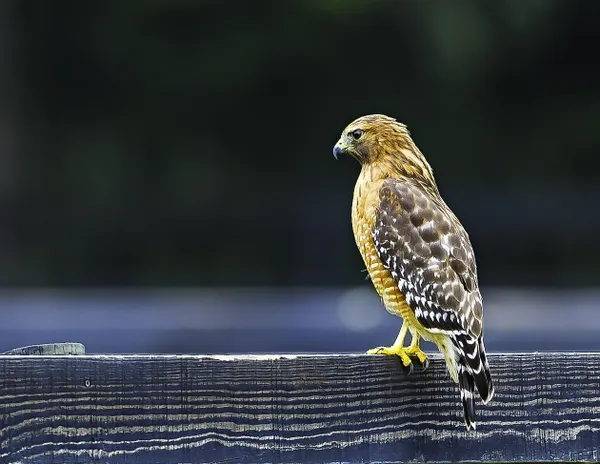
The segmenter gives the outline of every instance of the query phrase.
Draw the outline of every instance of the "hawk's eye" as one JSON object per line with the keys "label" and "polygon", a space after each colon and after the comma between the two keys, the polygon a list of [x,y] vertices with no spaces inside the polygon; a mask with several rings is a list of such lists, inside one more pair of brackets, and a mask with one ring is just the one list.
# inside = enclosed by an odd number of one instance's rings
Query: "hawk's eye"
{"label": "hawk's eye", "polygon": [[363,131],[359,129],[357,129],[351,132],[351,136],[352,136],[354,140],[359,140],[363,133]]}

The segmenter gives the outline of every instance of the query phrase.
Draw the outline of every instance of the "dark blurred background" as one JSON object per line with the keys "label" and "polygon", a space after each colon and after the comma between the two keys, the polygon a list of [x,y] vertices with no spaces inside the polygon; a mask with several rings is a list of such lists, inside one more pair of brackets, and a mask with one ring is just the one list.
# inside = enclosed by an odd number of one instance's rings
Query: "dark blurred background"
{"label": "dark blurred background", "polygon": [[344,126],[359,115],[381,111],[403,121],[434,168],[442,194],[470,233],[478,258],[480,280],[486,300],[488,344],[492,350],[600,349],[600,247],[596,246],[600,231],[600,59],[600,2],[551,0],[459,1],[454,2],[373,0],[225,1],[126,0],[107,2],[3,0],[0,7],[0,228],[0,348],[65,339],[84,342],[91,351],[211,352],[360,350],[392,342],[401,322],[385,313],[365,277],[350,225],[350,197],[360,167],[350,158],[336,162],[330,152]]}

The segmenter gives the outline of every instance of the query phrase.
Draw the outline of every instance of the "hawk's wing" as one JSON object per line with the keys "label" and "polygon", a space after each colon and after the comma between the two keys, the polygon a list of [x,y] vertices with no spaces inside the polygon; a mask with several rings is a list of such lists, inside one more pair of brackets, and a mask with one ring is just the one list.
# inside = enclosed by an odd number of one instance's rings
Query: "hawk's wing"
{"label": "hawk's wing", "polygon": [[474,255],[468,235],[456,217],[436,192],[430,192],[416,183],[407,180],[389,179],[383,185],[379,193],[380,202],[373,233],[374,244],[379,257],[394,278],[418,321],[430,332],[447,335],[452,342],[456,361],[455,379],[458,383],[467,423],[475,424],[473,392],[475,384],[484,403],[493,397],[493,387],[485,352],[482,333],[482,298],[479,292]]}
{"label": "hawk's wing", "polygon": [[462,333],[477,340],[482,333],[482,298],[479,291],[474,255],[468,235],[454,214],[435,192],[430,193],[418,184],[406,180],[388,179],[379,191],[380,203],[373,232],[374,243],[379,257],[385,266],[392,274],[419,322],[431,332],[458,335]]}

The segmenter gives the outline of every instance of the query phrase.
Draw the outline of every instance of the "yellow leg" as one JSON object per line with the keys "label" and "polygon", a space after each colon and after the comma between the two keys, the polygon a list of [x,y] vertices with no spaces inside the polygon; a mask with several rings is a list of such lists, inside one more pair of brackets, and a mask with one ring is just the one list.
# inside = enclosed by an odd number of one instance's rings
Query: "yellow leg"
{"label": "yellow leg", "polygon": [[408,328],[404,321],[403,324],[397,337],[393,345],[389,347],[380,347],[368,350],[367,353],[370,354],[395,355],[399,357],[405,367],[409,366],[412,362],[404,346],[404,340],[407,334]]}
{"label": "yellow leg", "polygon": [[416,330],[417,329],[409,328],[412,337],[411,344],[405,349],[405,353],[409,356],[413,357],[417,357],[422,364],[426,363],[427,356],[420,348],[419,343],[420,345],[420,336]]}

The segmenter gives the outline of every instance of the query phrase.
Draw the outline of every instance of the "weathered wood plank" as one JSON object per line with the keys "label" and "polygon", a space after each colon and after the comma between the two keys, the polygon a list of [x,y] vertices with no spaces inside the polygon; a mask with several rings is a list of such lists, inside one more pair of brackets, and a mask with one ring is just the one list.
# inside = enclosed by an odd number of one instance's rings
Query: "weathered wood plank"
{"label": "weathered wood plank", "polygon": [[82,343],[65,342],[61,343],[54,343],[34,345],[27,346],[4,351],[1,355],[81,355],[85,354],[85,347]]}
{"label": "weathered wood plank", "polygon": [[463,425],[457,392],[447,375],[442,359],[434,358],[427,372],[404,376],[396,359],[361,355],[251,356],[62,356],[58,357],[0,356],[0,463],[121,463],[280,462],[284,463],[371,462],[387,463],[408,461],[455,462],[599,461],[600,457],[600,353],[528,354],[491,355],[491,363],[497,386],[495,399],[489,406],[478,405],[478,430],[467,434]]}

